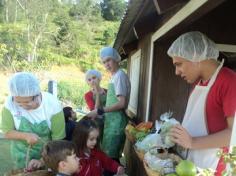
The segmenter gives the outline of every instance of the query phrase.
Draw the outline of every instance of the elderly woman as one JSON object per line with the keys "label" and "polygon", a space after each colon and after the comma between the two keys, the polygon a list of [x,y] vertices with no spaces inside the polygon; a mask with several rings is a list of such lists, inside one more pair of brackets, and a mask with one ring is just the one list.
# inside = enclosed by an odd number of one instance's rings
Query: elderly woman
{"label": "elderly woman", "polygon": [[[5,138],[14,140],[14,142],[11,149],[11,153],[17,168],[24,168],[28,156],[30,161],[27,169],[37,168],[43,165],[40,159],[40,152],[42,148],[43,144],[49,140],[53,140],[62,139],[65,137],[65,125],[64,118],[61,106],[58,100],[54,96],[50,94],[45,92],[41,92],[39,85],[39,82],[33,74],[25,72],[19,72],[14,75],[9,82],[10,96],[8,96],[2,111],[2,131],[4,132]],[[29,154],[27,150],[30,146]]]}
{"label": "elderly woman", "polygon": [[174,142],[189,150],[187,158],[195,163],[199,168],[211,168],[216,171],[216,175],[221,176],[221,173],[224,168],[224,164],[222,158],[220,159],[216,154],[219,149],[223,147],[226,151],[229,145],[236,106],[236,73],[233,71],[223,66],[223,62],[217,62],[219,52],[214,42],[200,32],[196,31],[194,32],[189,32],[182,35],[173,42],[168,51],[168,55],[172,58],[173,63],[175,67],[175,71],[176,75],[181,76],[184,80],[190,84],[194,84],[194,87],[189,98],[182,125],[177,125],[172,129],[170,134]]}
{"label": "elderly woman", "polygon": [[115,49],[110,47],[106,47],[100,50],[100,57],[105,67],[111,74],[111,79],[108,88],[106,103],[106,106],[102,108],[98,108],[89,113],[88,116],[92,117],[94,116],[101,115],[105,113],[104,132],[102,144],[102,148],[105,153],[112,158],[118,161],[124,145],[125,139],[125,135],[124,130],[128,120],[124,112],[128,104],[130,93],[130,82],[128,77],[123,70],[119,68],[119,62],[121,61],[121,57]]}

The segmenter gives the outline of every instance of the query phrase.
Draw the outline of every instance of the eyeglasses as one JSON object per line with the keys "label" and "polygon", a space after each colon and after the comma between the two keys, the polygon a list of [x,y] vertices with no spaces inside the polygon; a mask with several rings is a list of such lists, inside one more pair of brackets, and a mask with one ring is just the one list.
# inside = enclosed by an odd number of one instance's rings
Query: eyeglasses
{"label": "eyeglasses", "polygon": [[96,76],[92,76],[92,77],[87,79],[88,83],[89,82],[93,80],[97,79],[97,77]]}
{"label": "eyeglasses", "polygon": [[30,99],[27,97],[22,97],[18,98],[20,97],[15,98],[17,97],[12,97],[12,101],[16,104],[22,107],[29,106],[30,106],[34,103],[36,103],[40,102],[39,97],[40,97],[39,93],[38,95],[32,96],[32,99]]}

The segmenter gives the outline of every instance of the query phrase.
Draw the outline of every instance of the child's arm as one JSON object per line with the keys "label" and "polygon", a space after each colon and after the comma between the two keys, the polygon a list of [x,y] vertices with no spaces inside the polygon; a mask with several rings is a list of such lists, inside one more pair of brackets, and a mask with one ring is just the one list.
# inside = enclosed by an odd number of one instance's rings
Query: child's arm
{"label": "child's arm", "polygon": [[120,166],[119,166],[117,170],[117,175],[122,175],[126,172],[125,171],[124,167]]}
{"label": "child's arm", "polygon": [[101,161],[103,169],[107,170],[114,173],[118,173],[119,166],[120,167],[121,167],[118,163],[110,158],[104,153],[101,151],[96,150],[98,151],[96,151],[97,155],[96,153],[97,158]]}

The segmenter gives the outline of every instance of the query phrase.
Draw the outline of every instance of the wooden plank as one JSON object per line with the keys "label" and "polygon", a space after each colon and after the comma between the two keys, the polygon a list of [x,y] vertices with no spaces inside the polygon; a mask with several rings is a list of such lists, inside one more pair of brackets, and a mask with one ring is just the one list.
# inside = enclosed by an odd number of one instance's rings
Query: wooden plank
{"label": "wooden plank", "polygon": [[171,9],[175,7],[176,5],[186,2],[186,0],[153,0],[153,2],[155,6],[158,13],[158,14],[162,14]]}
{"label": "wooden plank", "polygon": [[236,45],[222,44],[216,44],[218,49],[223,52],[231,52],[236,53]]}
{"label": "wooden plank", "polygon": [[154,48],[153,73],[152,81],[151,104],[150,112],[151,116],[149,120],[154,121],[157,119],[159,120],[160,115],[166,112],[171,111],[173,112],[176,119],[181,122],[183,118],[185,111],[190,90],[190,85],[183,80],[179,77],[175,75],[175,68],[172,63],[172,59],[166,54],[166,52],[169,46],[168,42],[165,43],[155,42]]}
{"label": "wooden plank", "polygon": [[144,18],[140,21],[136,22],[135,26],[134,27],[138,38],[140,39],[142,38],[149,33],[154,32],[155,30],[155,28],[158,22],[159,22],[158,17],[156,13],[151,13],[153,14],[150,14]]}
{"label": "wooden plank", "polygon": [[124,54],[126,54],[126,55],[135,50],[137,50],[138,44],[138,40],[136,40],[130,43],[126,44],[122,47]]}
{"label": "wooden plank", "polygon": [[208,1],[206,0],[191,0],[181,9],[171,18],[161,27],[155,32],[152,38],[152,41],[155,41],[165,34],[170,30],[180,23],[181,22],[204,4]]}

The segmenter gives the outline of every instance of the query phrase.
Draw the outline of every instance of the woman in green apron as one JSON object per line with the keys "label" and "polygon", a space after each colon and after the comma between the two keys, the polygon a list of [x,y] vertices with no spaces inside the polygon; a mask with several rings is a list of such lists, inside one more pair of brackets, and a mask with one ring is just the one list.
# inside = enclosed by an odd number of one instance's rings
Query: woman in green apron
{"label": "woman in green apron", "polygon": [[[37,168],[42,166],[41,157],[40,153],[43,145],[49,140],[62,139],[65,137],[65,124],[62,109],[60,104],[56,97],[46,92],[41,92],[40,90],[39,83],[37,79],[33,74],[25,72],[21,72],[14,74],[9,83],[9,87],[11,95],[7,99],[3,108],[2,113],[2,125],[1,127],[6,139],[9,139],[13,141],[11,147],[11,156],[14,163],[12,169],[24,168],[28,167],[28,169]],[[31,161],[27,164],[26,161]]]}
{"label": "woman in green apron", "polygon": [[118,161],[124,145],[125,139],[125,135],[124,130],[128,120],[124,112],[128,104],[130,93],[130,82],[128,77],[124,71],[119,68],[119,63],[121,59],[117,51],[113,48],[109,47],[104,47],[100,53],[100,57],[105,67],[111,74],[111,79],[108,86],[108,90],[107,94],[106,105],[103,109],[101,108],[96,109],[88,114],[89,117],[95,117],[98,115],[102,115],[104,112],[105,114],[104,131],[102,144],[102,148],[105,153],[112,158]]}

